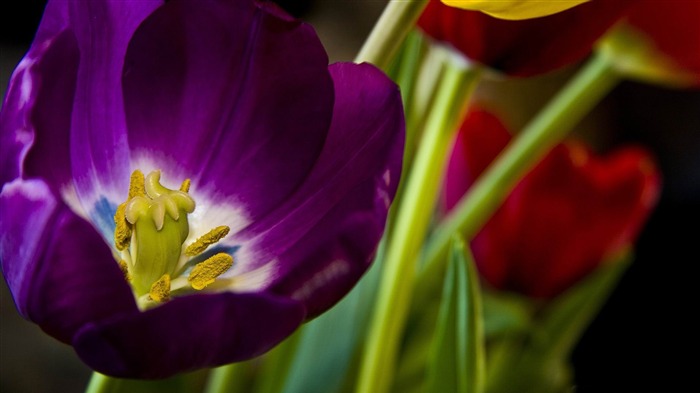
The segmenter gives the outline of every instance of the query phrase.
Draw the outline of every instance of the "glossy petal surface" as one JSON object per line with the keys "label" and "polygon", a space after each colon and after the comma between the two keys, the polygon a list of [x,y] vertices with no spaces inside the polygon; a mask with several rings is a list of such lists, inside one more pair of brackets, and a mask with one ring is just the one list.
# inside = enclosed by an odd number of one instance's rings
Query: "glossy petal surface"
{"label": "glossy petal surface", "polygon": [[214,195],[214,200],[232,201],[241,207],[248,220],[254,220],[275,207],[302,181],[317,158],[328,132],[333,105],[333,86],[327,67],[328,59],[318,39],[310,26],[269,13],[265,8],[250,1],[172,1],[153,14],[134,35],[127,56],[123,81],[131,152],[134,162],[148,161],[157,168],[165,169],[172,177],[193,178],[193,189]]}
{"label": "glossy petal surface", "polygon": [[[84,362],[102,373],[129,378],[162,378],[181,372],[248,359],[264,353],[285,338],[304,321],[331,307],[352,287],[369,265],[384,228],[384,223],[400,177],[404,126],[400,94],[395,84],[372,65],[339,64],[328,68],[326,54],[312,29],[270,3],[244,0],[95,1],[51,1],[48,6],[32,49],[14,73],[0,116],[2,128],[0,254],[3,272],[20,312],[59,340],[72,344]],[[185,177],[191,178],[196,211],[188,217],[190,240],[219,225],[230,225],[232,233],[206,252],[227,252],[233,257],[233,267],[211,286],[195,294],[168,292],[174,299],[141,311],[118,263],[113,242],[115,208],[127,197],[129,174],[134,170],[164,170],[163,185],[176,189]]]}
{"label": "glossy petal surface", "polygon": [[99,323],[86,324],[74,338],[73,345],[80,358],[97,371],[118,377],[141,378],[161,378],[204,367],[211,367],[251,358],[270,349],[294,331],[304,319],[303,307],[297,302],[264,294],[238,294],[226,293],[215,295],[200,295],[178,298],[160,307],[144,312],[136,313]]}
{"label": "glossy petal surface", "polygon": [[56,200],[46,184],[37,180],[22,181],[18,180],[6,185],[0,195],[0,254],[2,258],[2,271],[19,310],[27,318],[38,324],[49,334],[64,342],[70,343],[74,333],[86,323],[102,320],[109,317],[137,311],[131,291],[113,257],[110,250],[90,224],[72,213],[60,200]]}
{"label": "glossy petal surface", "polygon": [[125,163],[129,162],[129,154],[122,88],[122,73],[127,47],[136,29],[143,20],[163,2],[159,0],[127,1],[112,0],[104,1],[68,2],[70,27],[75,36],[80,54],[80,61],[76,82],[71,124],[70,152],[72,161],[72,174],[76,189],[84,204],[89,205],[102,194],[118,196],[128,187],[130,169]]}
{"label": "glossy petal surface", "polygon": [[301,300],[307,305],[310,315],[315,315],[331,306],[350,288],[368,267],[382,233],[389,205],[395,193],[401,173],[400,163],[403,150],[403,113],[398,90],[394,84],[372,65],[336,64],[330,67],[337,95],[331,128],[322,154],[308,178],[295,194],[276,210],[239,235],[242,241],[250,244],[251,252],[259,262],[265,262],[273,271],[270,278],[273,291]]}
{"label": "glossy petal surface", "polygon": [[27,54],[19,64],[13,74],[8,87],[0,116],[0,184],[4,184],[25,173],[29,176],[43,176],[55,189],[69,182],[71,175],[70,171],[69,144],[70,122],[79,54],[75,37],[68,27],[68,8],[66,2],[53,2],[48,5],[36,38]]}

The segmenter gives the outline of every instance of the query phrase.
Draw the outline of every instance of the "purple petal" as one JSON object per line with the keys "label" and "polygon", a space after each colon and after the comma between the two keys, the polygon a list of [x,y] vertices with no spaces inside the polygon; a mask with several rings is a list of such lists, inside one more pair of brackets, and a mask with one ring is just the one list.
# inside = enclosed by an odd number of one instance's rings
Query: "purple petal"
{"label": "purple petal", "polygon": [[317,158],[328,131],[333,102],[333,87],[327,68],[327,56],[311,27],[283,15],[279,10],[250,1],[173,0],[154,13],[137,31],[129,47],[123,81],[129,136],[134,162],[149,162],[156,167],[163,167],[179,176],[192,178],[194,192],[208,191],[221,201],[234,203],[244,209],[248,220],[254,220],[280,203],[306,176]]}
{"label": "purple petal", "polygon": [[123,194],[128,184],[129,159],[121,84],[121,76],[127,44],[136,27],[163,1],[149,0],[134,2],[96,0],[87,2],[50,1],[47,6],[35,40],[30,50],[14,72],[0,118],[1,133],[0,180],[3,184],[20,176],[44,178],[54,190],[62,189],[75,178],[78,193],[89,208],[98,196],[98,188],[106,189],[108,194]]}
{"label": "purple petal", "polygon": [[2,270],[20,313],[37,324],[50,335],[64,342],[70,343],[74,333],[86,323],[99,321],[111,316],[137,311],[133,295],[108,247],[90,224],[77,216],[53,196],[47,184],[38,180],[17,180],[5,185],[0,196],[0,256]]}
{"label": "purple petal", "polygon": [[205,367],[211,367],[252,358],[265,352],[291,334],[301,323],[304,317],[301,303],[264,294],[242,294],[224,293],[215,295],[195,295],[177,298],[166,304],[143,313],[139,313],[93,325],[88,325],[76,335],[73,345],[79,356],[95,370],[112,376],[134,378],[161,378]]}
{"label": "purple petal", "polygon": [[[354,284],[369,265],[384,228],[388,208],[394,196],[401,173],[401,159],[403,151],[404,125],[400,95],[396,86],[372,65],[336,64],[330,67],[337,94],[330,133],[322,154],[308,179],[297,192],[276,210],[240,234],[241,243],[248,245],[249,250],[241,250],[240,256],[250,258],[249,267],[254,268],[269,262],[275,266],[270,286],[274,292],[301,300],[306,304],[308,315],[313,316],[337,302]],[[241,265],[247,265],[246,260],[239,260]]]}
{"label": "purple petal", "polygon": [[124,60],[128,44],[135,30],[143,20],[162,4],[162,0],[142,0],[136,1],[108,0],[68,2],[70,27],[76,36],[80,57],[72,116],[71,145],[72,171],[78,193],[85,204],[90,205],[100,194],[123,195],[128,188],[129,174],[129,151],[121,83]]}
{"label": "purple petal", "polygon": [[52,187],[55,192],[71,184],[70,132],[72,107],[79,57],[75,37],[68,31],[64,31],[53,43],[50,50],[34,66],[35,82],[41,86],[31,92],[37,97],[33,104],[27,106],[29,118],[26,124],[28,130],[33,129],[34,136],[33,143],[24,160],[24,178],[38,177],[46,180]]}
{"label": "purple petal", "polygon": [[67,28],[67,2],[50,2],[47,7],[36,37],[28,53],[18,65],[10,81],[0,117],[0,184],[5,184],[20,176],[31,177],[37,176],[45,178],[56,191],[70,180],[69,136],[73,96],[79,57],[75,37]]}

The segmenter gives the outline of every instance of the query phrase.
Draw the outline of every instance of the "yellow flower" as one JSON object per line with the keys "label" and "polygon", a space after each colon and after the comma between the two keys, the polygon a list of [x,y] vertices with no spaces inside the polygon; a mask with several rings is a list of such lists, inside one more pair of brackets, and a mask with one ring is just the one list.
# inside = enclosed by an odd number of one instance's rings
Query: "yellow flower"
{"label": "yellow flower", "polygon": [[590,0],[442,0],[443,4],[459,8],[471,10],[478,10],[497,18],[515,20],[534,18],[553,14],[573,7]]}

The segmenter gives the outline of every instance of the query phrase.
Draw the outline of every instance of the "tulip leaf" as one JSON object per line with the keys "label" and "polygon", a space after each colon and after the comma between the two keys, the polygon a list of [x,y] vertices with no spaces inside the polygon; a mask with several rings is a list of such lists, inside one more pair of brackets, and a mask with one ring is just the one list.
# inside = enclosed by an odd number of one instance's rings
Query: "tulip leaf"
{"label": "tulip leaf", "polygon": [[512,293],[501,293],[484,291],[482,295],[483,306],[484,334],[487,339],[508,334],[515,334],[524,332],[530,329],[532,325],[533,303],[528,299],[520,295]]}
{"label": "tulip leaf", "polygon": [[533,343],[542,354],[551,357],[567,358],[585,330],[598,313],[623,274],[631,263],[632,253],[627,249],[604,263],[595,271],[585,279],[552,301],[548,307],[538,327],[534,331]]}
{"label": "tulip leaf", "polygon": [[125,392],[134,393],[186,393],[201,390],[206,374],[198,371],[193,373],[176,375],[176,376],[160,380],[145,380],[123,379],[116,379],[112,385],[112,388],[103,391],[109,393]]}
{"label": "tulip leaf", "polygon": [[373,265],[352,291],[333,308],[301,328],[299,341],[281,393],[325,393],[338,391],[346,377],[359,342],[365,333],[372,310],[373,301],[380,276],[383,247],[381,245],[378,254]]}
{"label": "tulip leaf", "polygon": [[207,383],[203,393],[235,393],[250,392],[255,386],[255,376],[259,359],[253,359],[251,360],[234,363],[218,367],[211,370],[207,379]]}
{"label": "tulip leaf", "polygon": [[281,393],[284,387],[285,378],[290,373],[296,351],[300,341],[301,331],[297,330],[293,335],[289,337],[267,354],[264,356],[259,378],[257,378],[255,389],[255,393]]}
{"label": "tulip leaf", "polygon": [[558,393],[571,387],[573,374],[569,362],[570,354],[585,330],[597,314],[631,260],[629,251],[624,253],[605,263],[585,279],[550,302],[533,324],[527,337],[517,336],[499,341],[498,345],[490,347],[489,373],[487,383],[487,392],[492,393],[502,393],[514,391],[522,393]]}
{"label": "tulip leaf", "polygon": [[427,372],[427,381],[424,392],[442,392],[479,393],[483,391],[485,372],[485,362],[481,297],[477,275],[472,256],[461,240],[455,240],[451,251],[448,270],[444,280],[442,302],[440,307],[436,329],[431,348]]}

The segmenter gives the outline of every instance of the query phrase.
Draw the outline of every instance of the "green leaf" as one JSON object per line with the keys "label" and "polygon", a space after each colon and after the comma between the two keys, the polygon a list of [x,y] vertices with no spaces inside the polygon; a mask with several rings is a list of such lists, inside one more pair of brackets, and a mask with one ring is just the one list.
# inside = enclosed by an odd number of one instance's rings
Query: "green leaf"
{"label": "green leaf", "polygon": [[484,291],[482,295],[484,326],[484,336],[488,340],[499,336],[517,334],[525,332],[531,328],[532,323],[533,305],[531,300],[522,296],[511,293],[496,292]]}
{"label": "green leaf", "polygon": [[381,271],[383,249],[380,245],[380,249],[373,265],[353,290],[340,302],[330,310],[307,324],[302,329],[295,357],[289,371],[282,392],[287,393],[326,393],[338,391],[347,374],[362,338],[366,332]]}
{"label": "green leaf", "polygon": [[481,296],[478,281],[478,277],[471,254],[466,248],[463,241],[458,240],[453,243],[447,274],[444,281],[442,302],[439,313],[437,326],[433,340],[427,372],[427,382],[425,392],[482,393],[485,371],[483,324],[481,310]]}
{"label": "green leaf", "polygon": [[527,337],[516,336],[511,339],[499,340],[499,346],[491,347],[487,393],[503,393],[515,391],[522,393],[558,393],[571,388],[573,375],[569,362],[571,352],[585,330],[597,314],[631,260],[629,252],[624,252],[603,264],[591,275],[549,303],[532,326]]}
{"label": "green leaf", "polygon": [[564,359],[568,357],[583,333],[598,313],[623,274],[631,263],[632,255],[631,250],[625,250],[600,266],[597,270],[588,277],[551,302],[537,328],[532,331],[538,334],[533,334],[533,343],[542,354],[548,357]]}
{"label": "green leaf", "polygon": [[206,386],[204,393],[234,393],[249,392],[254,386],[258,358],[247,361],[234,363],[214,368],[210,370]]}
{"label": "green leaf", "polygon": [[295,354],[299,344],[301,336],[301,331],[297,330],[293,335],[289,337],[263,357],[263,361],[261,369],[255,385],[255,393],[279,393],[283,391],[286,378],[289,376],[294,360]]}
{"label": "green leaf", "polygon": [[[135,393],[187,393],[195,391],[201,391],[204,384],[205,372],[194,372],[194,373],[182,374],[170,378],[159,380],[146,380],[124,379],[112,378],[104,376],[94,377],[86,393],[118,393],[122,392]],[[101,379],[102,383],[96,384],[92,383],[96,379]]]}

